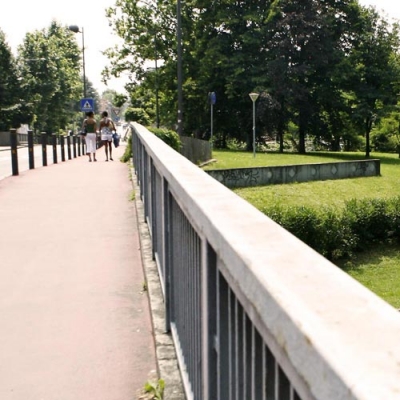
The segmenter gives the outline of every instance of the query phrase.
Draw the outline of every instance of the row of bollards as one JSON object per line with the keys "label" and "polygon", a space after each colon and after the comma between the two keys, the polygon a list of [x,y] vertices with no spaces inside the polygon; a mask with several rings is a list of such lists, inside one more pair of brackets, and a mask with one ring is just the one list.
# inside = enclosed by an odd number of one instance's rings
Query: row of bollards
{"label": "row of bollards", "polygon": [[[69,160],[85,154],[85,143],[80,136],[73,135],[71,144],[71,136],[66,136],[67,156]],[[15,129],[11,129],[10,132],[11,156],[12,170],[12,175],[19,175],[18,156],[18,135]],[[34,140],[33,131],[29,130],[27,134],[28,140],[29,169],[35,169],[34,150]],[[47,167],[47,154],[48,136],[46,132],[42,132],[40,138],[42,153],[42,165]],[[58,164],[57,139],[57,134],[51,134],[51,141],[53,157],[53,163]],[[66,161],[65,140],[65,136],[59,136],[59,144],[61,148],[61,160],[62,162]]]}

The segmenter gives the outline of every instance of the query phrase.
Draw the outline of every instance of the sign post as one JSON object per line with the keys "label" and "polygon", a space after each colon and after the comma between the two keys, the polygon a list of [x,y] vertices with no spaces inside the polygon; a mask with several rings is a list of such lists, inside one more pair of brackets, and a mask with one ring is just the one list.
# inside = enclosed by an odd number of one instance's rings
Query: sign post
{"label": "sign post", "polygon": [[211,107],[211,137],[210,135],[211,148],[212,150],[213,144],[213,106],[216,102],[216,93],[214,92],[209,92],[208,94],[209,100]]}

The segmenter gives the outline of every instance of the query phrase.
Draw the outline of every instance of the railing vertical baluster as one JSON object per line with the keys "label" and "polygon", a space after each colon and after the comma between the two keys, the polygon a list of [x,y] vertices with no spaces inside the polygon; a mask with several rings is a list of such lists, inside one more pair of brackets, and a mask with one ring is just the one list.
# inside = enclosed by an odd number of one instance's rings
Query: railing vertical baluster
{"label": "railing vertical baluster", "polygon": [[28,149],[29,165],[29,169],[33,169],[35,168],[34,157],[34,147],[33,132],[32,130],[28,130]]}
{"label": "railing vertical baluster", "polygon": [[[254,370],[255,385],[254,389],[255,393],[255,399],[262,399],[263,395],[263,380],[262,376],[263,372],[263,344],[262,339],[259,333],[254,326],[254,347],[255,351]],[[284,397],[279,397],[283,400],[289,400]]]}
{"label": "railing vertical baluster", "polygon": [[217,363],[218,358],[216,341],[217,335],[217,324],[218,316],[217,295],[218,285],[217,278],[218,274],[216,256],[215,252],[207,242],[203,242],[203,265],[202,272],[203,276],[202,281],[202,294],[201,299],[203,306],[202,305],[203,343],[203,365],[203,379],[204,385],[203,394],[205,399],[217,399],[217,378],[218,380]]}
{"label": "railing vertical baluster", "polygon": [[16,129],[11,129],[10,132],[11,155],[12,171],[12,175],[17,176],[15,175],[19,175],[18,162],[17,140],[17,134]]}
{"label": "railing vertical baluster", "polygon": [[41,134],[42,150],[42,162],[43,166],[47,166],[47,134],[46,132],[42,132]]}
{"label": "railing vertical baluster", "polygon": [[230,382],[229,369],[229,340],[226,339],[229,337],[229,307],[228,303],[229,299],[229,289],[227,283],[220,272],[218,275],[218,310],[219,314],[218,321],[218,357],[219,387],[218,400],[227,400],[230,391],[229,386]]}
{"label": "railing vertical baluster", "polygon": [[266,353],[266,398],[269,399],[275,399],[275,362],[274,357],[270,350],[269,351],[268,347],[265,349]]}
{"label": "railing vertical baluster", "polygon": [[228,322],[227,330],[228,352],[228,366],[229,384],[228,386],[229,392],[226,393],[226,399],[233,400],[234,384],[234,373],[233,350],[233,332],[232,328],[233,324],[232,318],[233,320],[232,309],[233,311],[232,298],[232,294],[230,289],[228,286],[228,300],[227,298],[228,304],[227,308]]}
{"label": "railing vertical baluster", "polygon": [[241,400],[242,398],[239,393],[240,393],[241,384],[240,363],[241,349],[240,345],[241,335],[239,324],[240,326],[240,305],[237,299],[235,297],[235,308],[234,310],[235,314],[234,319],[235,341],[234,345],[235,347],[235,400]]}

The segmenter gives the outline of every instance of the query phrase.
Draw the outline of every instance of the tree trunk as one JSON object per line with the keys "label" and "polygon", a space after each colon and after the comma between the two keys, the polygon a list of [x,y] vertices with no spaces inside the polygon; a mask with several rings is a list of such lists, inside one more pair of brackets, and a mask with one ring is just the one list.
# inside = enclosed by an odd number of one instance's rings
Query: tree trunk
{"label": "tree trunk", "polygon": [[331,150],[335,152],[337,152],[341,150],[340,147],[340,137],[334,137],[331,141]]}
{"label": "tree trunk", "polygon": [[372,118],[368,117],[367,116],[365,123],[365,128],[366,146],[366,152],[365,157],[368,158],[370,157],[370,132],[372,128]]}
{"label": "tree trunk", "polygon": [[279,152],[282,153],[284,152],[284,128],[285,124],[284,115],[284,101],[282,98],[281,103],[281,110],[279,114],[278,136],[279,138]]}
{"label": "tree trunk", "polygon": [[305,135],[306,131],[305,127],[306,125],[304,119],[304,114],[300,109],[299,120],[299,141],[298,150],[300,154],[304,154],[306,153],[305,142]]}
{"label": "tree trunk", "polygon": [[284,152],[284,146],[283,133],[282,131],[278,133],[279,137],[279,152],[282,153]]}

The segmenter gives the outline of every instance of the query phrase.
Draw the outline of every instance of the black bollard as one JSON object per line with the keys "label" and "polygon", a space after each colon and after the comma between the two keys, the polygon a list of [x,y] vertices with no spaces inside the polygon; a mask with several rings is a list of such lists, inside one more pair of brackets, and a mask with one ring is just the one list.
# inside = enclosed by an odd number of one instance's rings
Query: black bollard
{"label": "black bollard", "polygon": [[47,166],[47,134],[46,132],[42,132],[41,134],[42,150],[42,160],[43,166]]}
{"label": "black bollard", "polygon": [[68,160],[71,160],[72,156],[71,158],[71,140],[69,134],[67,137],[67,148]]}
{"label": "black bollard", "polygon": [[10,132],[11,155],[12,169],[12,175],[17,176],[15,175],[19,175],[18,162],[17,140],[17,136],[16,129],[11,129]]}
{"label": "black bollard", "polygon": [[78,156],[81,156],[81,137],[79,136],[78,135],[77,140]]}
{"label": "black bollard", "polygon": [[33,169],[35,168],[34,159],[34,143],[33,132],[32,130],[28,130],[28,149],[29,165],[29,169]]}
{"label": "black bollard", "polygon": [[82,155],[85,155],[85,149],[86,143],[85,138],[82,138]]}
{"label": "black bollard", "polygon": [[61,135],[60,138],[61,154],[61,161],[64,162],[65,162],[65,148],[64,135]]}
{"label": "black bollard", "polygon": [[73,157],[75,158],[77,157],[76,144],[76,137],[74,134],[73,139]]}
{"label": "black bollard", "polygon": [[53,163],[56,164],[58,163],[57,148],[57,137],[55,133],[53,133],[52,136],[52,141],[53,159]]}

